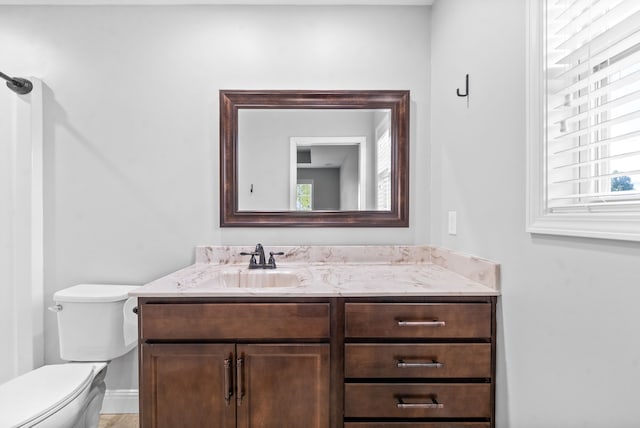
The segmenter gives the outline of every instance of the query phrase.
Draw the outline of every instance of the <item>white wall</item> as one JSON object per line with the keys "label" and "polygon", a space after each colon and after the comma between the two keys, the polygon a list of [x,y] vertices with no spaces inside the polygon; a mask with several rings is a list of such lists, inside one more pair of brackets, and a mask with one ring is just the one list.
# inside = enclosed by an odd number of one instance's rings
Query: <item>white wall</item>
{"label": "white wall", "polygon": [[[0,127],[0,243],[0,290],[7,302],[14,302],[13,263],[14,259],[13,216],[13,176],[14,162],[12,158],[13,147],[12,124],[14,120],[14,94],[7,89],[0,87]],[[0,384],[18,375],[16,356],[15,324],[17,320],[15,309],[0,311],[0,324],[7,327],[0,329],[0,346],[4,349],[0,354]]]}
{"label": "white wall", "polygon": [[[367,147],[371,147],[373,138],[368,136],[366,145],[351,147],[345,149],[346,155],[340,169],[340,177],[339,181],[340,185],[340,209],[345,210],[358,210],[360,196],[359,192],[360,186],[359,173],[361,168],[366,168],[365,171],[368,172],[373,168],[373,164],[359,165],[359,156],[360,150],[371,150]],[[368,178],[361,191],[366,193],[373,185],[374,181]],[[367,206],[364,206],[360,209],[371,209]],[[366,200],[368,206],[370,202]]]}
{"label": "white wall", "polygon": [[33,88],[29,94],[19,95],[6,88],[3,80],[0,84],[0,293],[4,305],[0,313],[0,383],[40,366],[44,361],[43,252],[43,185],[42,86],[39,80],[30,78]]}
{"label": "white wall", "polygon": [[[391,243],[420,244],[429,243],[428,190],[429,175],[426,169],[415,167],[428,162],[429,118],[429,7],[223,7],[24,7],[0,6],[0,61],[4,70],[14,70],[41,77],[45,84],[45,299],[49,302],[54,291],[82,282],[141,284],[191,263],[195,244],[277,245],[287,244],[372,244]],[[411,184],[411,227],[398,229],[291,229],[219,228],[218,130],[218,89],[409,89],[411,93]],[[135,385],[135,354],[130,354],[122,361],[114,361],[107,379],[108,388],[126,389]],[[46,314],[46,361],[58,362],[57,334],[54,314]]]}
{"label": "white wall", "polygon": [[[432,185],[431,214],[433,243],[496,260],[501,263],[503,295],[500,300],[499,313],[497,410],[499,427],[529,428],[552,427],[618,428],[637,427],[640,422],[640,408],[637,403],[640,380],[640,286],[640,244],[635,243],[529,235],[525,230],[525,0],[436,0],[432,13],[432,146],[431,169]],[[457,210],[458,236],[447,235],[446,212]],[[470,73],[470,108],[455,92],[456,88],[464,89],[464,75]]]}

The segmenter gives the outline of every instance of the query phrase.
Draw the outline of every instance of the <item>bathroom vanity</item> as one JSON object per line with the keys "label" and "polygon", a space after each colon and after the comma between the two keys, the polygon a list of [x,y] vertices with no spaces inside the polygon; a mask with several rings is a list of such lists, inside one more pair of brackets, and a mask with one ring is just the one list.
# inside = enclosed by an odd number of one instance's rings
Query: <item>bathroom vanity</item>
{"label": "bathroom vanity", "polygon": [[271,250],[285,253],[279,257],[277,270],[247,270],[248,258],[238,255],[245,247],[203,247],[196,249],[196,263],[136,290],[132,295],[138,296],[140,345],[140,414],[142,427],[180,427],[397,428],[488,428],[494,426],[496,301],[498,296],[498,264],[432,247],[278,247]]}

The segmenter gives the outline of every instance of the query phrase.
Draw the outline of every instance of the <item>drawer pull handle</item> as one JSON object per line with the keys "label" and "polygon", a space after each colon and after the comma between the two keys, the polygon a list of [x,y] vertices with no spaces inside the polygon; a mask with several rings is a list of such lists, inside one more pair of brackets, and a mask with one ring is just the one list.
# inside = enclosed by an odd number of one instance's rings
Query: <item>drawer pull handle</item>
{"label": "drawer pull handle", "polygon": [[402,409],[417,409],[415,408],[424,409],[440,409],[444,408],[444,404],[440,403],[432,398],[431,402],[425,403],[405,403],[403,398],[399,397],[397,404],[397,408]]}
{"label": "drawer pull handle", "polygon": [[434,320],[426,321],[412,321],[398,320],[398,326],[407,326],[430,327],[445,327],[446,323],[445,321]]}
{"label": "drawer pull handle", "polygon": [[444,363],[439,362],[435,360],[430,361],[426,362],[406,362],[402,359],[397,359],[397,367],[400,368],[444,368]]}
{"label": "drawer pull handle", "polygon": [[230,358],[224,359],[224,386],[225,402],[229,406],[231,397],[233,394],[233,388],[231,383],[232,373],[232,363]]}

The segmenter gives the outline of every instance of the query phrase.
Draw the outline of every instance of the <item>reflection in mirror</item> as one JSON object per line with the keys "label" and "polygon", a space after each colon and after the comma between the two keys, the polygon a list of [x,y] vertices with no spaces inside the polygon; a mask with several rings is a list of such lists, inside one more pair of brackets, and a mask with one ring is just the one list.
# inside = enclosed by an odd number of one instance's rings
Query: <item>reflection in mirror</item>
{"label": "reflection in mirror", "polygon": [[[291,199],[289,209],[294,210],[315,211],[328,210],[366,210],[366,195],[368,188],[367,182],[366,155],[366,137],[291,137],[290,195]],[[307,192],[312,196],[307,198]]]}
{"label": "reflection in mirror", "polygon": [[220,90],[220,226],[227,227],[293,226],[372,227],[407,227],[409,206],[409,91],[298,91]]}
{"label": "reflection in mirror", "polygon": [[390,124],[390,109],[328,109],[324,110],[302,109],[243,109],[238,111],[238,211],[344,211],[389,210],[391,202],[390,173],[391,167]]}

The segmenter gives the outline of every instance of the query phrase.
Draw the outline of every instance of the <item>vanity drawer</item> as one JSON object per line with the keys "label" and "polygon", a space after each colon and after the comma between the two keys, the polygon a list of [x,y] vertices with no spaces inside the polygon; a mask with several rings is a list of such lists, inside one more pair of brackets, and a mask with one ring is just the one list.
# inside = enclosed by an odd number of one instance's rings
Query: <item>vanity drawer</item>
{"label": "vanity drawer", "polygon": [[491,378],[491,345],[487,343],[471,343],[469,344],[345,344],[345,378]]}
{"label": "vanity drawer", "polygon": [[491,304],[485,303],[377,303],[346,303],[345,308],[346,325],[345,330],[346,337],[388,338],[491,338]]}
{"label": "vanity drawer", "polygon": [[490,428],[490,423],[486,422],[348,422],[344,424],[344,428]]}
{"label": "vanity drawer", "polygon": [[425,384],[345,384],[345,417],[390,418],[491,418],[491,384]]}
{"label": "vanity drawer", "polygon": [[329,303],[249,303],[245,304],[221,303],[200,303],[196,304],[144,304],[140,306],[141,328],[141,339],[146,340],[207,340],[218,339],[222,340],[243,339],[326,339],[330,336]]}

